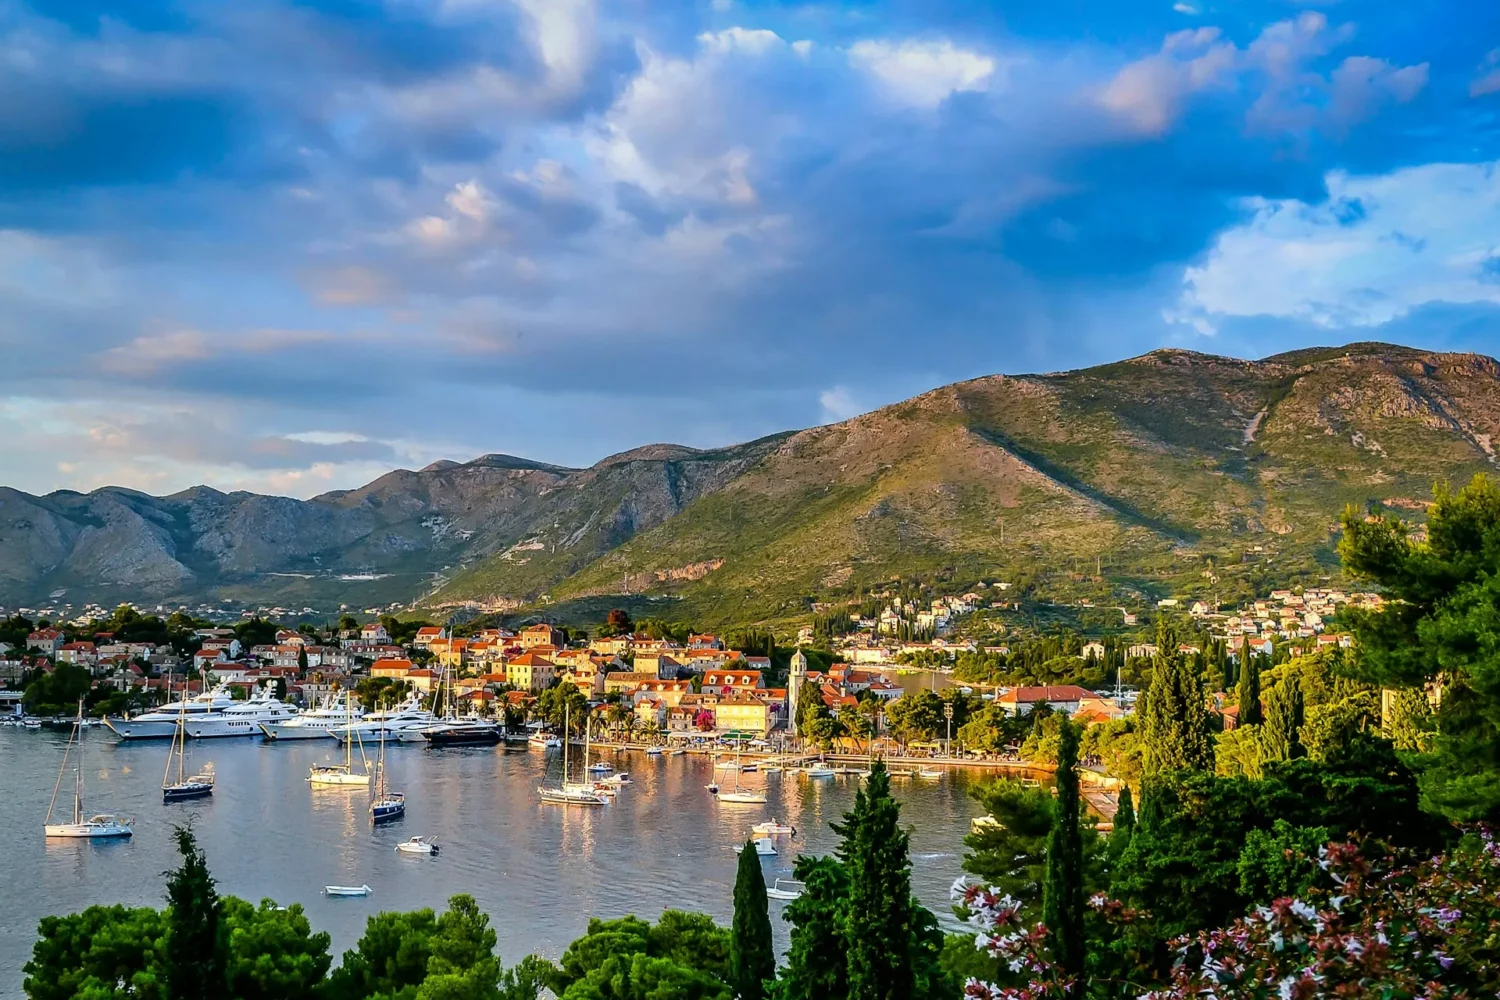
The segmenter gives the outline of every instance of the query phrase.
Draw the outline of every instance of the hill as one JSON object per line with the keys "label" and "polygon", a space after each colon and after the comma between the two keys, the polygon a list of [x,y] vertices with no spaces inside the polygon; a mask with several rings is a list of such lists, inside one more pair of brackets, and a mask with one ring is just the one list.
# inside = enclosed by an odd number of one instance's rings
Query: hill
{"label": "hill", "polygon": [[1492,442],[1500,431],[1500,365],[1488,357],[1358,343],[1246,361],[1170,349],[1095,368],[1043,375],[989,376],[951,385],[850,420],[712,451],[652,444],[576,470],[500,455],[389,474],[364,487],[301,501],[197,488],[161,499],[115,488],[37,497],[0,489],[0,600],[10,605],[65,588],[72,599],[223,597],[320,606],[420,599],[436,605],[539,606],[564,615],[573,601],[592,610],[614,596],[671,596],[684,603],[678,614],[716,625],[804,615],[811,600],[852,593],[898,576],[954,581],[1007,580],[1056,599],[1105,602],[1190,592],[1240,596],[1300,577],[1337,574],[1333,528],[1343,506],[1388,504],[1418,512],[1435,479],[1460,481],[1495,464]]}

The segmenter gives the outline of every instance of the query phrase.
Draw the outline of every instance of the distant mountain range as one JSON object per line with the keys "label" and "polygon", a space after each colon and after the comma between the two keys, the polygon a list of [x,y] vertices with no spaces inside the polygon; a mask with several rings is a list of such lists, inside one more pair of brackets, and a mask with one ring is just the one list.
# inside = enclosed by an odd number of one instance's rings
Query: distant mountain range
{"label": "distant mountain range", "polygon": [[35,496],[0,487],[0,604],[34,602],[63,589],[71,601],[232,599],[324,607],[403,601],[567,608],[569,600],[673,594],[705,625],[766,620],[804,612],[810,602],[901,576],[966,582],[1010,579],[1057,599],[1107,602],[1177,593],[1244,595],[1298,577],[1337,574],[1335,522],[1346,503],[1391,505],[1419,519],[1434,480],[1460,481],[1496,466],[1493,442],[1500,433],[1500,364],[1489,357],[1359,343],[1247,361],[1167,349],[1110,365],[1048,375],[991,376],[950,385],[850,420],[711,451],[654,444],[576,470],[500,455],[392,472],[363,487],[302,501],[198,487],[162,498],[116,488]]}

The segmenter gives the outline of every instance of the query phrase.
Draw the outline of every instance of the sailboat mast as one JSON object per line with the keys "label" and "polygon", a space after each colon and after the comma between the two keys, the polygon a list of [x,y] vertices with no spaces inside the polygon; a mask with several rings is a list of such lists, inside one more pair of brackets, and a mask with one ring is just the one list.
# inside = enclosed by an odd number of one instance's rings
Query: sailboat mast
{"label": "sailboat mast", "polygon": [[74,820],[74,825],[82,823],[83,805],[83,792],[84,784],[83,771],[84,749],[81,723],[83,715],[83,701],[80,697],[77,718],[75,722],[74,732],[78,740],[78,753],[76,769]]}

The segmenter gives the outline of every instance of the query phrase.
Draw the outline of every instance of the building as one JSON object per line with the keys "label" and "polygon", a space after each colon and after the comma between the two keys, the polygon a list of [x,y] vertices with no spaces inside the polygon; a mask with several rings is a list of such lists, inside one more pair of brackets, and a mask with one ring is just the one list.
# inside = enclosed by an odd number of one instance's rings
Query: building
{"label": "building", "polygon": [[633,669],[634,673],[651,674],[658,679],[675,679],[678,675],[678,670],[681,665],[674,657],[664,652],[640,653],[635,656]]}
{"label": "building", "polygon": [[703,676],[702,692],[712,691],[722,695],[730,694],[740,690],[764,688],[763,675],[760,670],[744,669],[742,670],[718,670],[706,671]]}
{"label": "building", "polygon": [[1101,697],[1086,689],[1075,685],[1057,685],[1053,686],[1027,686],[1017,687],[998,695],[994,702],[1010,715],[1027,715],[1039,705],[1044,703],[1055,709],[1074,715],[1084,711],[1098,713],[1110,718],[1122,717],[1124,713],[1113,700]]}
{"label": "building", "polygon": [[520,645],[523,651],[528,651],[539,645],[549,645],[555,648],[560,648],[565,644],[562,632],[553,626],[546,624],[535,624],[522,630],[519,637]]}
{"label": "building", "polygon": [[795,727],[797,717],[798,699],[802,686],[807,681],[808,661],[800,646],[791,658],[788,685],[788,717],[791,725]]}
{"label": "building", "polygon": [[359,638],[362,643],[384,645],[391,641],[388,632],[380,622],[376,621],[367,624],[361,627]]}
{"label": "building", "polygon": [[413,645],[425,648],[433,641],[442,638],[443,629],[435,626],[428,626],[419,628],[413,639]]}
{"label": "building", "polygon": [[377,678],[404,679],[414,667],[412,660],[398,659],[388,659],[375,662],[370,668],[370,677]]}
{"label": "building", "polygon": [[516,689],[533,693],[537,693],[551,686],[556,675],[556,668],[552,661],[535,653],[524,653],[511,658],[505,663],[504,668],[508,683]]}
{"label": "building", "polygon": [[92,668],[97,661],[97,654],[94,643],[86,641],[76,641],[62,644],[56,654],[57,662]]}
{"label": "building", "polygon": [[737,693],[720,699],[714,709],[716,726],[719,730],[748,733],[763,738],[770,732],[773,722],[772,707],[764,701],[748,693]]}
{"label": "building", "polygon": [[605,674],[604,681],[604,693],[610,693],[633,694],[641,684],[660,680],[654,672],[624,671],[616,671]]}
{"label": "building", "polygon": [[54,658],[64,644],[64,637],[61,631],[54,629],[43,629],[31,633],[27,636],[26,643],[27,649]]}

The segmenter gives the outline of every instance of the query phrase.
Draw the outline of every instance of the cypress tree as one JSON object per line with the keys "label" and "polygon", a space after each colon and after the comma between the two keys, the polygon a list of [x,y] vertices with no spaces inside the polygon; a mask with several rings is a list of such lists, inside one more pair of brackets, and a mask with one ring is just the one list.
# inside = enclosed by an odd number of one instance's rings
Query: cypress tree
{"label": "cypress tree", "polygon": [[786,965],[776,985],[776,1000],[847,1000],[849,993],[848,966],[845,957],[845,930],[849,884],[847,870],[834,858],[803,856],[795,863],[794,876],[805,885],[804,893],[785,907],[784,917],[792,926]]}
{"label": "cypress tree", "polygon": [[182,861],[178,868],[167,873],[168,924],[163,968],[165,1000],[222,1000],[227,984],[225,948],[220,933],[221,903],[203,853],[197,845],[191,827],[174,827],[174,834]]}
{"label": "cypress tree", "polygon": [[1260,674],[1258,658],[1247,651],[1246,662],[1241,672],[1237,690],[1238,718],[1237,725],[1258,725],[1264,720],[1260,698]]}
{"label": "cypress tree", "polygon": [[1271,691],[1267,698],[1266,718],[1260,733],[1265,761],[1289,760],[1302,755],[1300,740],[1300,729],[1302,724],[1303,706],[1299,680],[1296,674],[1289,672]]}
{"label": "cypress tree", "polygon": [[1206,770],[1212,767],[1212,751],[1207,732],[1207,710],[1199,679],[1186,658],[1179,654],[1168,655],[1165,647],[1158,649],[1150,683],[1142,701],[1140,737],[1143,773],[1149,779],[1166,772],[1185,769]]}
{"label": "cypress tree", "polygon": [[753,843],[748,840],[740,853],[734,893],[734,910],[731,941],[730,976],[738,1000],[763,1000],[766,994],[766,982],[774,979],[776,968],[768,899],[758,856]]}
{"label": "cypress tree", "polygon": [[915,985],[912,951],[914,904],[911,894],[908,834],[899,828],[899,806],[889,793],[889,775],[882,760],[877,761],[842,825],[833,828],[843,839],[838,854],[849,874],[849,897],[844,946],[848,964],[848,1000],[911,1000]]}
{"label": "cypress tree", "polygon": [[1085,960],[1083,862],[1080,826],[1080,795],[1077,768],[1080,728],[1065,717],[1061,721],[1056,777],[1057,795],[1047,853],[1047,862],[1043,893],[1043,921],[1048,930],[1053,960],[1072,983],[1068,990],[1069,996],[1081,996]]}
{"label": "cypress tree", "polygon": [[1113,821],[1113,829],[1110,835],[1109,846],[1111,855],[1118,858],[1128,846],[1133,837],[1137,823],[1132,794],[1130,787],[1126,785],[1121,788]]}

